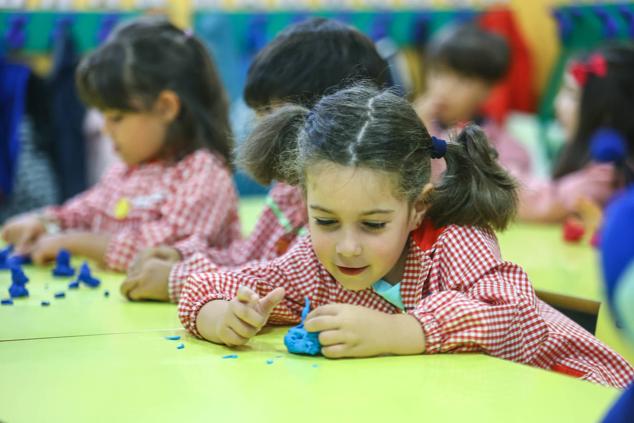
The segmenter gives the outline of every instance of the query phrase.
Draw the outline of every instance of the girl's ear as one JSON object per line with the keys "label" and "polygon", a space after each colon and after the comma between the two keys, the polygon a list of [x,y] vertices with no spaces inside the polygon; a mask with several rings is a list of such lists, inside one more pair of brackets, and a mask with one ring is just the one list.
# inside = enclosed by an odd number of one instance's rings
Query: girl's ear
{"label": "girl's ear", "polygon": [[414,202],[412,206],[412,212],[410,215],[409,230],[411,231],[419,227],[423,220],[425,216],[427,210],[429,206],[429,197],[434,188],[431,183],[427,183],[423,188],[421,192]]}
{"label": "girl's ear", "polygon": [[179,96],[175,92],[171,90],[162,90],[159,94],[154,104],[154,111],[168,124],[175,120],[178,115],[180,111],[181,104]]}

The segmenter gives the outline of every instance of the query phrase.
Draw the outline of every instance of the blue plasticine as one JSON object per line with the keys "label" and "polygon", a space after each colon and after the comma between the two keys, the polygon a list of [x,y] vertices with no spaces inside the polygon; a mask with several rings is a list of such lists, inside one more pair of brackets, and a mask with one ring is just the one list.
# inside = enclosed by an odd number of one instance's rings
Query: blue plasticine
{"label": "blue plasticine", "polygon": [[176,348],[178,349],[182,349],[186,346],[182,343],[179,343]]}
{"label": "blue plasticine", "polygon": [[312,366],[310,367],[316,368],[319,366],[316,364],[312,364]]}
{"label": "blue plasticine", "polygon": [[181,338],[181,336],[175,335],[171,336],[166,336],[165,339],[174,341],[176,340],[180,340]]}
{"label": "blue plasticine", "polygon": [[13,305],[13,300],[11,299],[2,299],[0,302],[1,305]]}
{"label": "blue plasticine", "polygon": [[25,297],[29,296],[29,293],[25,286],[13,285],[9,288],[9,293],[12,298]]}
{"label": "blue plasticine", "polygon": [[275,361],[271,359],[267,359],[269,360],[266,360],[266,364],[268,365],[272,365],[274,362]]}
{"label": "blue plasticine", "polygon": [[65,298],[65,292],[58,292],[54,294],[54,297],[57,298]]}
{"label": "blue plasticine", "polygon": [[101,283],[99,279],[93,277],[89,266],[87,262],[83,262],[81,266],[79,271],[78,280],[82,282],[90,287],[94,288],[98,287]]}
{"label": "blue plasticine", "polygon": [[320,354],[321,348],[319,341],[317,332],[309,332],[304,329],[304,322],[310,310],[310,299],[306,297],[305,302],[305,306],[302,312],[302,320],[300,324],[290,329],[284,337],[284,343],[289,352],[297,354],[317,355]]}
{"label": "blue plasticine", "polygon": [[26,264],[31,264],[32,262],[31,257],[27,255],[13,255],[9,257],[8,257],[6,261],[7,267],[20,266]]}
{"label": "blue plasticine", "polygon": [[7,261],[10,256],[12,251],[13,251],[13,245],[9,245],[0,251],[0,269],[9,269],[9,267]]}
{"label": "blue plasticine", "polygon": [[238,355],[236,354],[228,354],[230,355],[226,355],[221,358],[225,359],[237,359],[238,357]]}
{"label": "blue plasticine", "polygon": [[48,301],[41,301],[41,306],[50,306],[50,302]]}
{"label": "blue plasticine", "polygon": [[107,290],[104,291],[104,296],[107,297],[111,296],[110,295],[110,292]]}
{"label": "blue plasticine", "polygon": [[78,289],[79,287],[79,280],[74,280],[76,281],[73,281],[68,284],[68,288],[71,289]]}
{"label": "blue plasticine", "polygon": [[12,284],[15,285],[24,286],[29,280],[27,276],[25,275],[20,266],[11,266],[11,274]]}
{"label": "blue plasticine", "polygon": [[66,277],[75,275],[75,270],[70,264],[70,254],[67,250],[63,249],[57,254],[56,261],[56,266],[52,272],[54,276],[61,277]]}

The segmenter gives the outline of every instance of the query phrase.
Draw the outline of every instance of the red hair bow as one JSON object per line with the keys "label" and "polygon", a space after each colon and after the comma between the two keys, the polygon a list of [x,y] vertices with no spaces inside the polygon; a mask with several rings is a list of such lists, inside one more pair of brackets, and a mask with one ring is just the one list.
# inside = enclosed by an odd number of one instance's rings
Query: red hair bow
{"label": "red hair bow", "polygon": [[599,54],[592,54],[586,62],[576,61],[573,62],[570,67],[570,73],[581,86],[585,85],[588,75],[592,74],[603,78],[607,73],[607,64],[605,58]]}

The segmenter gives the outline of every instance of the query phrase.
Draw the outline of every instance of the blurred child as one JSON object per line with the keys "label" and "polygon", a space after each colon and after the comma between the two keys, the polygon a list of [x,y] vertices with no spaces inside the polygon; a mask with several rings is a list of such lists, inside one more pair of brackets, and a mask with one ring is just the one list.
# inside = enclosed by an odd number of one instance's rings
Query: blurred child
{"label": "blurred child", "polygon": [[[308,207],[310,236],[301,239],[288,253],[269,262],[245,267],[237,271],[194,274],[187,280],[179,304],[179,316],[184,326],[196,336],[229,346],[246,344],[265,324],[294,324],[299,321],[306,296],[316,308],[306,318],[305,330],[318,333],[322,353],[328,357],[353,357],[452,352],[480,352],[542,368],[550,369],[607,385],[623,387],[634,378],[633,368],[621,357],[566,317],[539,300],[522,268],[502,259],[493,229],[504,229],[512,218],[517,204],[515,182],[499,165],[484,133],[476,126],[466,125],[454,143],[431,137],[407,101],[387,91],[355,85],[323,98],[311,109],[292,105],[281,107],[259,123],[246,142],[260,145],[282,136],[286,145],[295,144],[294,154],[290,147],[283,171],[288,182],[302,186]],[[430,184],[431,159],[445,158],[447,169],[438,185]],[[259,163],[249,170],[257,175]]]}
{"label": "blurred child", "polygon": [[[238,154],[247,166],[260,169],[254,176],[257,181],[265,185],[275,182],[266,199],[265,207],[249,237],[226,248],[211,247],[205,240],[194,237],[187,245],[182,245],[177,249],[163,247],[142,251],[121,288],[122,293],[132,300],[148,299],[177,302],[184,282],[191,273],[211,271],[219,266],[238,266],[254,260],[269,260],[281,255],[294,243],[307,223],[306,210],[301,191],[284,183],[284,176],[278,173],[284,163],[287,147],[283,136],[258,144],[243,145]],[[247,104],[262,116],[288,101],[310,107],[328,91],[355,81],[368,80],[382,88],[389,83],[388,65],[378,54],[371,40],[355,29],[334,20],[314,18],[291,26],[280,34],[255,57],[249,69],[244,95]]]}
{"label": "blurred child", "polygon": [[607,129],[618,133],[631,151],[634,146],[634,121],[631,116],[634,109],[634,44],[621,44],[601,48],[580,59],[571,62],[556,100],[557,117],[564,129],[567,142],[555,166],[552,180],[525,180],[520,196],[519,218],[527,220],[545,222],[560,221],[576,209],[579,201],[585,198],[602,207],[623,184],[624,173],[618,171],[612,163],[601,163],[591,160],[591,142],[598,133]]}
{"label": "blurred child", "polygon": [[[431,135],[444,136],[447,132],[458,131],[466,124],[472,121],[480,125],[498,154],[500,163],[514,176],[521,178],[531,173],[531,159],[525,148],[498,124],[481,116],[480,111],[496,84],[504,78],[510,65],[510,51],[506,41],[502,36],[485,31],[472,24],[458,26],[452,26],[442,30],[431,39],[425,51],[427,71],[426,78],[427,89],[424,95],[415,100],[415,109]],[[441,173],[444,168],[441,161],[435,161],[433,175]]]}
{"label": "blurred child", "polygon": [[139,249],[162,244],[176,244],[195,233],[206,238],[210,245],[227,246],[239,237],[239,221],[237,213],[237,199],[228,163],[232,146],[225,95],[214,66],[203,45],[195,38],[162,19],[141,18],[122,25],[96,50],[83,59],[77,71],[77,83],[81,97],[88,104],[101,110],[105,117],[105,127],[123,164],[113,166],[94,187],[59,206],[16,217],[2,228],[2,237],[8,243],[14,244],[17,254],[29,254],[37,265],[54,259],[61,249],[91,258],[115,270],[125,271]]}

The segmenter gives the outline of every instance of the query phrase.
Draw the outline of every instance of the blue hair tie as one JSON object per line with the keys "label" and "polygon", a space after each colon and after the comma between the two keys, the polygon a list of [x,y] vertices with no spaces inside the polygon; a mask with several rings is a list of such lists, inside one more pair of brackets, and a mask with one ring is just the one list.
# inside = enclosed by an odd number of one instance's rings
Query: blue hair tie
{"label": "blue hair tie", "polygon": [[598,162],[605,162],[620,163],[626,158],[627,150],[626,144],[621,133],[611,128],[601,128],[592,135],[590,146],[591,157]]}
{"label": "blue hair tie", "polygon": [[434,159],[438,159],[444,157],[446,153],[447,149],[447,142],[444,140],[433,136],[431,137],[432,145],[432,150],[430,156]]}

